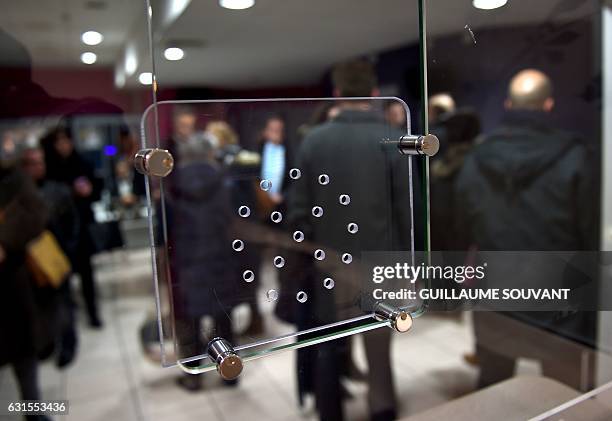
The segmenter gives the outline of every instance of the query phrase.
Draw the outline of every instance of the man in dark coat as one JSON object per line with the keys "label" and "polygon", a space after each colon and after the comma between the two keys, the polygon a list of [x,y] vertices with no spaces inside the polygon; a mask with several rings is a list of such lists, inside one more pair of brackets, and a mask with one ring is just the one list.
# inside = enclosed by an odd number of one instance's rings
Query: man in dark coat
{"label": "man in dark coat", "polygon": [[[593,250],[596,243],[592,177],[590,173],[589,155],[585,144],[579,137],[554,128],[550,117],[554,104],[551,81],[544,73],[533,69],[520,71],[511,81],[506,102],[507,113],[500,127],[489,134],[466,160],[456,185],[459,232],[481,251],[556,251]],[[508,315],[577,340],[588,342],[594,340],[595,328],[593,313],[576,313],[572,321],[552,322],[543,312],[515,313]],[[512,376],[515,361],[486,349],[480,342],[479,319],[485,318],[486,314],[476,312],[475,317],[476,350],[481,369],[479,384],[483,387]],[[504,286],[511,287],[513,280],[509,278]]]}
{"label": "man in dark coat", "polygon": [[[301,178],[296,180],[290,193],[288,209],[290,224],[304,232],[306,240],[322,245],[327,253],[350,253],[357,260],[362,251],[389,250],[410,250],[411,226],[409,187],[409,159],[394,150],[380,147],[383,139],[398,139],[403,133],[385,123],[382,114],[376,114],[372,100],[348,100],[339,102],[340,112],[335,119],[311,130],[302,143],[297,159],[297,166],[301,171]],[[379,329],[363,335],[368,363],[369,407],[372,420],[390,420],[396,417],[396,405],[390,359],[390,329]],[[320,418],[326,420],[339,420],[343,418],[340,382],[341,368],[346,361],[346,353],[342,351],[342,341],[336,340],[316,346],[310,352],[317,352],[313,365],[315,395]],[[309,292],[310,311],[309,322],[318,326],[358,315],[362,291],[360,286],[337,279],[333,290],[324,289],[321,283],[327,274],[319,272]],[[359,60],[341,64],[334,71],[335,95],[339,97],[360,97],[377,96],[376,78],[373,66],[368,62]],[[323,207],[323,216],[319,218],[313,216],[313,206]],[[351,198],[348,207],[338,202],[341,195],[347,195]],[[358,232],[352,234],[347,231],[350,222],[357,223]]]}
{"label": "man in dark coat", "polygon": [[28,243],[42,233],[46,222],[45,204],[37,193],[34,185],[29,178],[15,168],[17,147],[9,132],[0,133],[0,200],[0,357],[0,365],[12,364],[19,385],[21,399],[36,400],[41,398],[38,386],[37,365],[40,334],[34,292],[34,288],[29,279],[25,260],[26,248]]}

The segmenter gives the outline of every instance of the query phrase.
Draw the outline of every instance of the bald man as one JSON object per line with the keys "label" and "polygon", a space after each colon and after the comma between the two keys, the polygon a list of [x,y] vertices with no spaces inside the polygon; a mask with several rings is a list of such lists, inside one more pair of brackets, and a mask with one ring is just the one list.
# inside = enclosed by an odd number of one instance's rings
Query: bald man
{"label": "bald man", "polygon": [[431,96],[428,101],[428,117],[430,124],[436,124],[442,115],[451,113],[455,112],[456,108],[455,102],[453,98],[449,93],[443,92]]}
{"label": "bald man", "polygon": [[539,70],[533,69],[527,69],[521,71],[514,76],[509,84],[508,95],[505,104],[506,109],[540,111],[551,112],[554,106],[554,100],[552,96],[552,84],[548,76]]}
{"label": "bald man", "polygon": [[[559,130],[550,119],[554,108],[553,84],[547,75],[537,69],[525,69],[511,78],[505,103],[506,113],[500,126],[487,135],[466,160],[456,182],[459,216],[459,232],[477,250],[504,251],[529,251],[531,256],[540,251],[570,251],[595,249],[598,240],[594,228],[593,178],[590,170],[593,160],[589,158],[584,142],[576,135]],[[503,355],[495,351],[483,331],[488,315],[483,312],[475,312],[474,322],[477,354],[481,368],[479,386],[484,387],[512,376],[516,358],[521,357],[521,344],[517,341],[513,350],[507,350]],[[552,331],[571,340],[588,342],[594,338],[595,326],[590,315],[577,313],[560,321],[547,312],[523,313],[503,313],[530,325]],[[517,279],[513,273],[494,273],[495,263],[488,262],[487,282],[495,282],[500,288],[511,288],[527,282],[535,288],[545,279],[559,287],[562,280],[549,280],[544,274],[546,268],[535,268],[527,274],[528,279]],[[556,366],[552,355],[550,360],[541,361],[544,374],[579,387],[580,375]],[[507,266],[509,257],[505,255],[498,261]],[[522,262],[516,261],[516,267],[520,267]]]}

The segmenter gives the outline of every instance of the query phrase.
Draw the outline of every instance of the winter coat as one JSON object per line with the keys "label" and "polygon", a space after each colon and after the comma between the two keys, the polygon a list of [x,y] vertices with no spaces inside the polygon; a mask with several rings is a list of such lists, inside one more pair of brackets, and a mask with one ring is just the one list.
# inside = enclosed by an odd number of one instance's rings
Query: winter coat
{"label": "winter coat", "polygon": [[175,311],[186,317],[200,317],[204,315],[214,315],[232,308],[235,298],[239,293],[237,275],[233,265],[232,255],[233,251],[229,231],[232,218],[229,194],[222,174],[215,165],[207,162],[195,162],[176,168],[171,176],[171,192],[166,204],[171,210],[172,221],[168,229],[170,245],[170,261],[173,287],[180,293],[175,295]]}
{"label": "winter coat", "polygon": [[[585,142],[577,136],[554,128],[548,121],[548,114],[541,112],[509,112],[500,128],[487,135],[466,160],[456,184],[459,205],[458,230],[480,251],[529,251],[526,257],[535,258],[530,264],[528,272],[517,275],[525,260],[517,255],[495,255],[488,253],[487,282],[496,282],[499,287],[510,288],[543,285],[574,289],[590,282],[588,270],[578,273],[568,265],[563,276],[553,275],[555,268],[542,256],[538,261],[536,252],[597,250],[597,196],[592,169],[594,161]],[[580,305],[571,312],[514,312],[505,314],[581,342],[593,343],[596,330],[596,313],[577,311],[586,307]],[[582,259],[589,256],[575,254],[575,258]],[[594,270],[597,265],[587,265]]]}
{"label": "winter coat", "polygon": [[[297,158],[297,166],[301,172],[299,180],[292,180],[288,204],[288,218],[291,226],[304,232],[305,239],[319,245],[327,254],[326,263],[334,264],[347,276],[346,280],[336,279],[334,291],[325,290],[322,286],[323,279],[330,274],[320,272],[309,283],[309,300],[313,309],[311,317],[314,323],[336,322],[339,318],[353,317],[369,310],[360,307],[365,296],[362,292],[361,283],[340,260],[339,256],[348,252],[356,262],[364,251],[411,250],[412,218],[411,211],[409,157],[400,154],[394,146],[382,144],[387,139],[397,140],[403,133],[384,123],[381,116],[369,111],[345,109],[334,120],[312,129],[302,143]],[[416,189],[412,198],[416,201],[414,215],[417,219],[421,217],[417,176],[415,171],[412,182]],[[313,209],[316,205],[323,209],[323,216],[319,218],[313,216]],[[348,223],[357,223],[358,230],[354,235],[348,232]],[[348,195],[351,201],[347,206],[339,202],[340,195]],[[321,185],[320,176],[329,176],[329,183]],[[422,239],[417,238],[414,243],[417,248],[422,245]],[[282,289],[292,288],[290,284],[282,282]],[[306,256],[309,262],[314,262],[313,256]],[[310,273],[310,268],[304,268],[303,273]]]}
{"label": "winter coat", "polygon": [[576,136],[553,128],[546,123],[548,119],[545,113],[531,112],[512,112],[507,115],[502,126],[487,136],[466,160],[457,182],[457,196],[460,201],[461,225],[480,250],[583,250],[592,249],[594,242],[594,187],[591,160],[585,143]]}
{"label": "winter coat", "polygon": [[18,171],[0,169],[0,245],[5,250],[6,258],[0,264],[0,345],[0,366],[22,358],[35,356],[39,350],[40,331],[34,288],[29,278],[25,262],[25,252],[28,243],[42,233],[46,223],[46,213],[45,204],[37,193],[33,184],[25,175]]}

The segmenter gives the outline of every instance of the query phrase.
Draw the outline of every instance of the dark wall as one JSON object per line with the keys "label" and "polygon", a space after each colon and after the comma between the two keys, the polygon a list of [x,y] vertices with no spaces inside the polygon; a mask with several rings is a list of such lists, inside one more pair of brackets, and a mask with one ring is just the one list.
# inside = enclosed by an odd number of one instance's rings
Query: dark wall
{"label": "dark wall", "polygon": [[485,132],[495,126],[503,112],[503,107],[508,81],[519,70],[530,67],[539,69],[549,75],[553,81],[556,106],[554,113],[560,127],[585,134],[591,137],[599,133],[599,105],[592,91],[597,81],[597,72],[594,68],[595,58],[592,22],[586,19],[565,24],[546,24],[529,27],[513,27],[505,29],[494,29],[479,31],[476,43],[461,36],[450,37],[438,40],[430,47],[430,87],[432,92],[436,90],[449,90],[455,94],[460,105],[472,106],[480,112]]}
{"label": "dark wall", "polygon": [[[540,69],[549,75],[553,81],[556,104],[554,116],[560,127],[579,133],[599,145],[601,118],[601,99],[598,32],[597,15],[582,19],[565,23],[544,23],[539,25],[521,26],[474,30],[474,38],[466,31],[442,37],[428,39],[428,81],[430,94],[447,91],[451,93],[459,106],[470,106],[480,114],[483,130],[486,132],[497,126],[504,112],[503,104],[509,79],[519,70],[532,67]],[[379,53],[374,57],[381,87],[392,90],[410,106],[413,132],[419,132],[421,119],[420,78],[420,61],[418,43],[404,47]],[[254,90],[184,89],[176,92],[176,99],[295,97],[319,97],[332,95],[329,72],[322,77],[320,84],[312,86]],[[303,110],[299,110],[299,117],[303,119]]]}
{"label": "dark wall", "polygon": [[[485,133],[495,127],[503,114],[503,105],[509,80],[519,70],[531,67],[540,69],[549,75],[554,83],[556,106],[554,114],[559,126],[582,134],[587,138],[599,141],[601,105],[599,54],[597,15],[584,19],[561,24],[548,23],[532,26],[516,26],[501,28],[476,30],[474,40],[467,31],[443,37],[428,39],[428,78],[430,94],[447,91],[451,93],[459,106],[470,106],[479,112]],[[381,85],[395,85],[401,97],[411,106],[414,124],[419,122],[420,104],[419,54],[417,44],[379,54],[376,60]]]}

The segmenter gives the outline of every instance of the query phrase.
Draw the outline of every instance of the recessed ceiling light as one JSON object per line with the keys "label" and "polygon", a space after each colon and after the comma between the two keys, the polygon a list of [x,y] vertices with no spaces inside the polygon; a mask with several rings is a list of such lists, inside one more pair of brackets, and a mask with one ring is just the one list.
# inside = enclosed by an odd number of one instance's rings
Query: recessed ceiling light
{"label": "recessed ceiling light", "polygon": [[507,2],[509,0],[473,0],[473,2],[472,3],[474,7],[478,9],[489,10],[495,9],[504,6]]}
{"label": "recessed ceiling light", "polygon": [[219,0],[219,5],[222,7],[229,9],[236,10],[240,10],[247,9],[251,7],[255,4],[255,0]]}
{"label": "recessed ceiling light", "polygon": [[81,54],[81,61],[85,64],[89,64],[87,65],[94,64],[97,60],[97,56],[95,53],[91,52],[83,52],[85,53]]}
{"label": "recessed ceiling light", "polygon": [[103,38],[102,34],[96,31],[87,31],[82,34],[81,39],[84,44],[94,46],[100,44],[103,40]]}
{"label": "recessed ceiling light", "polygon": [[167,60],[171,61],[175,61],[180,60],[184,57],[184,50],[180,48],[176,47],[169,47],[164,50],[164,56]]}
{"label": "recessed ceiling light", "polygon": [[146,85],[151,85],[153,80],[153,77],[151,72],[142,72],[141,74],[140,72],[138,79],[141,84]]}

